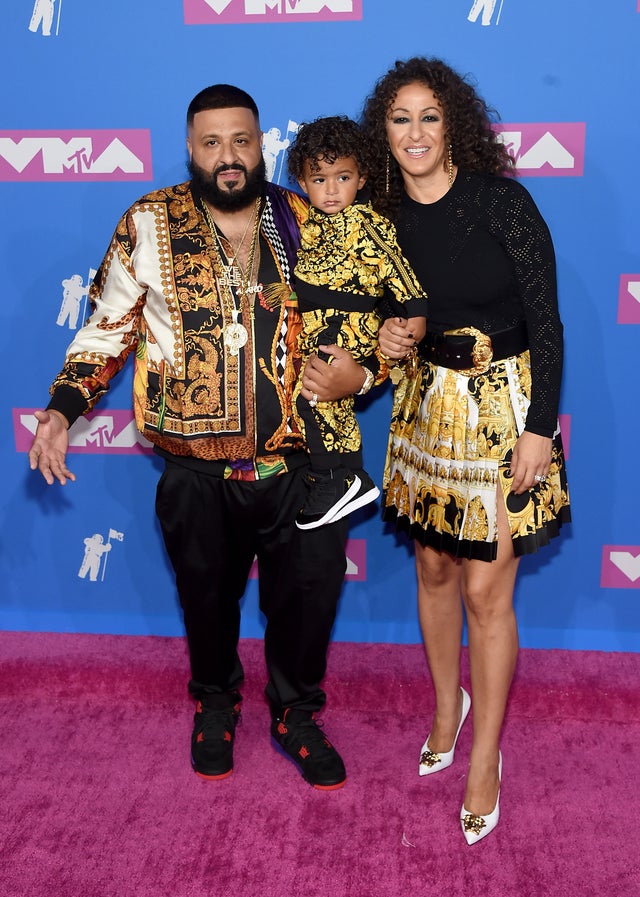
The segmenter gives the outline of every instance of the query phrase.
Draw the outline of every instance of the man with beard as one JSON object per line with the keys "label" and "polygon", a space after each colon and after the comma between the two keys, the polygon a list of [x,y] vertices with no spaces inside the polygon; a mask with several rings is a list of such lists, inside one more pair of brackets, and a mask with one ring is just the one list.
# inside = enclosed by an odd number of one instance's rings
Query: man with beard
{"label": "man with beard", "polygon": [[[76,479],[66,466],[67,428],[81,415],[92,409],[131,353],[135,360],[133,397],[136,423],[166,464],[157,491],[156,508],[183,610],[191,667],[189,689],[196,703],[191,762],[196,773],[207,779],[221,779],[232,773],[235,729],[240,715],[242,667],[238,654],[240,603],[254,558],[258,560],[260,607],[266,618],[265,645],[272,736],[282,750],[296,762],[307,782],[320,789],[340,788],[346,780],[343,762],[314,719],[326,700],[320,685],[326,669],[326,654],[345,569],[346,520],[306,533],[295,527],[295,516],[304,502],[307,456],[290,407],[298,363],[296,343],[300,320],[290,282],[306,203],[299,196],[265,181],[257,106],[249,94],[224,83],[204,89],[192,100],[187,115],[190,182],[148,193],[122,216],[90,291],[94,312],[69,347],[63,369],[53,383],[48,408],[36,414],[39,424],[28,458],[49,484]],[[313,358],[305,382],[305,397],[336,398],[359,391],[366,372],[337,346],[332,366]]]}

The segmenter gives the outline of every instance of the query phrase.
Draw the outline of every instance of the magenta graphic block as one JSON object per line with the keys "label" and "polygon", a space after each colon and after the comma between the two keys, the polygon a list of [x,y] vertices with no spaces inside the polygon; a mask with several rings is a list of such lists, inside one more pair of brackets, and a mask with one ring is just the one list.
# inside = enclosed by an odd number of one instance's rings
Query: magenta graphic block
{"label": "magenta graphic block", "polygon": [[640,324],[640,274],[622,274],[620,280],[618,302],[618,313],[617,322],[620,324]]}
{"label": "magenta graphic block", "polygon": [[197,25],[220,24],[255,24],[293,22],[329,22],[362,20],[362,0],[184,0],[184,24]]}
{"label": "magenta graphic block", "polygon": [[525,176],[583,176],[584,170],[586,123],[523,123],[494,125],[495,130],[500,134],[510,153],[515,159],[518,172]]}
{"label": "magenta graphic block", "polygon": [[[366,539],[349,539],[346,546],[347,564],[347,568],[345,580],[358,581],[366,581],[367,577],[366,564]],[[250,573],[250,578],[254,579],[258,579],[257,561],[254,560]]]}
{"label": "magenta graphic block", "polygon": [[[137,429],[132,411],[125,410],[92,411],[75,422],[69,433],[69,453],[98,454],[132,454],[149,453],[153,450],[150,444]],[[13,408],[13,420],[16,451],[27,452],[32,442],[37,424],[33,409]]]}
{"label": "magenta graphic block", "polygon": [[635,588],[640,589],[640,545],[632,546],[623,546],[605,545],[603,548],[600,586],[604,588]]}
{"label": "magenta graphic block", "polygon": [[570,448],[571,422],[571,416],[567,414],[559,414],[558,418],[562,439],[563,448],[565,460],[569,460]]}
{"label": "magenta graphic block", "polygon": [[150,131],[145,129],[101,130],[0,131],[0,181],[32,182],[37,181],[148,181],[152,179],[152,163]]}

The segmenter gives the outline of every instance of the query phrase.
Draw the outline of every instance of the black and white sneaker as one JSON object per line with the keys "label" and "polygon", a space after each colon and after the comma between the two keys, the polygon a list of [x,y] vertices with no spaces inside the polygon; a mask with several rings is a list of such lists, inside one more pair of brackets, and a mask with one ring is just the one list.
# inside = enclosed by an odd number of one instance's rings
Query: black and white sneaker
{"label": "black and white sneaker", "polygon": [[310,489],[305,502],[296,519],[296,524],[298,528],[306,530],[320,527],[334,520],[343,507],[355,497],[360,490],[361,480],[353,471],[340,467],[324,472],[310,471],[306,476]]}
{"label": "black and white sneaker", "polygon": [[335,514],[331,517],[330,522],[334,522],[340,519],[358,509],[372,502],[380,495],[380,491],[366,471],[360,469],[354,472],[360,483],[358,491],[347,500]]}

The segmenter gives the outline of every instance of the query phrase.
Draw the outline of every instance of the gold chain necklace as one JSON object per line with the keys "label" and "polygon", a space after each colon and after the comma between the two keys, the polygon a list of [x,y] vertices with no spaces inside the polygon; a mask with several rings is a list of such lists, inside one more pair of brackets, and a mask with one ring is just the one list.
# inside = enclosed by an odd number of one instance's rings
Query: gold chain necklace
{"label": "gold chain necklace", "polygon": [[[233,258],[229,258],[208,208],[203,201],[202,205],[207,223],[216,243],[220,250],[218,254],[222,263],[222,255],[227,261],[227,265],[222,264],[223,277],[218,279],[218,286],[222,296],[226,295],[230,301],[232,322],[223,327],[224,345],[232,356],[237,356],[240,349],[248,342],[248,330],[238,319],[241,311],[237,304],[233,289],[241,305],[243,296],[248,299],[251,293],[251,299],[255,302],[255,293],[261,288],[257,285],[250,288],[249,282],[253,274],[259,240],[260,223],[262,217],[259,213],[260,197],[256,201],[255,213],[249,219],[242,238]],[[246,270],[243,271],[236,257],[245,239],[249,224],[253,219],[254,225]],[[253,305],[250,310],[253,314]]]}
{"label": "gold chain necklace", "polygon": [[231,248],[232,252],[231,258],[227,253],[220,237],[220,232],[205,202],[202,203],[209,227],[213,234],[217,243],[224,254],[228,264],[223,266],[225,271],[225,276],[233,286],[239,286],[241,282],[241,278],[243,274],[238,258],[250,226],[257,216],[260,200],[258,197],[253,211],[248,219],[242,236],[238,245],[234,248],[229,238],[224,238]]}

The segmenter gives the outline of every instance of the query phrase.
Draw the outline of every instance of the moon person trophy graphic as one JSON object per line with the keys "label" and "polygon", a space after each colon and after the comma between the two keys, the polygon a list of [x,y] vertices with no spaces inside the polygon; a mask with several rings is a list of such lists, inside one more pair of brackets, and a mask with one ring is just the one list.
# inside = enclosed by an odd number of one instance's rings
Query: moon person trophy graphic
{"label": "moon person trophy graphic", "polygon": [[41,28],[42,36],[51,36],[55,16],[55,35],[59,35],[62,0],[58,0],[57,16],[55,6],[56,0],[35,0],[32,14],[28,28],[31,32],[35,33]]}

